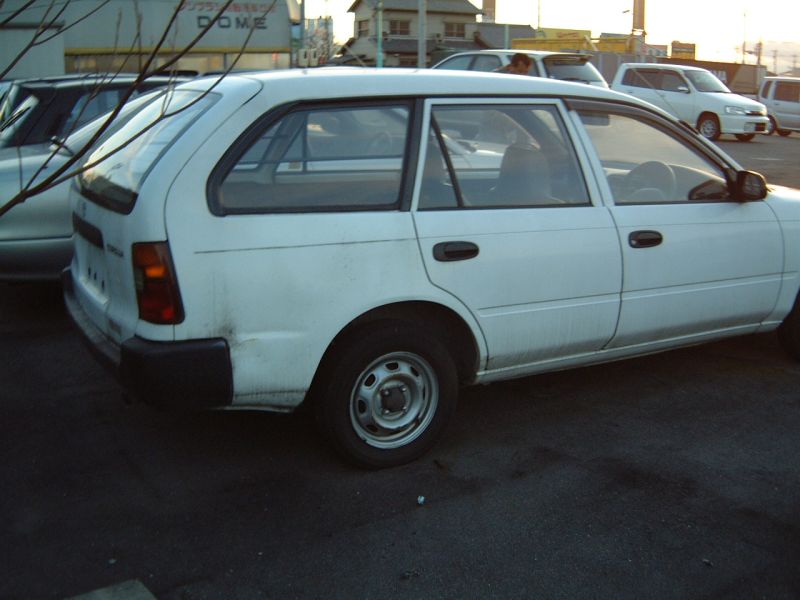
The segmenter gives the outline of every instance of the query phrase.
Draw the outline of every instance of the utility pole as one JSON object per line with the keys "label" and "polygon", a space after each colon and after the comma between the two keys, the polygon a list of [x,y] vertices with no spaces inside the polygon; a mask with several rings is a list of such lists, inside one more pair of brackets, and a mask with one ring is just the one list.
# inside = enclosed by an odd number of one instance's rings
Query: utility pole
{"label": "utility pole", "polygon": [[746,26],[747,14],[745,10],[743,13],[743,31],[742,54],[742,64],[746,64],[746,41],[747,31]]}
{"label": "utility pole", "polygon": [[427,56],[427,46],[426,42],[427,34],[427,11],[426,0],[418,0],[418,46],[417,44],[418,59],[417,64],[418,68],[425,68],[427,65],[426,54]]}
{"label": "utility pole", "polygon": [[378,0],[377,5],[377,43],[376,64],[376,68],[383,68],[383,0]]}

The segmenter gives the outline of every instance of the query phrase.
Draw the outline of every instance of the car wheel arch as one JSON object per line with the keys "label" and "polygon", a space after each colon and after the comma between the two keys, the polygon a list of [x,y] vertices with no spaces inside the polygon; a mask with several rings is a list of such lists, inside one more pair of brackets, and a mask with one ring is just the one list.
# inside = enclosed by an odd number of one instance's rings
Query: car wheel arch
{"label": "car wheel arch", "polygon": [[478,370],[481,353],[478,340],[469,324],[454,310],[444,305],[429,301],[406,301],[379,306],[365,312],[348,323],[332,340],[323,354],[310,389],[312,391],[330,357],[361,332],[381,322],[392,321],[405,322],[417,326],[422,325],[436,331],[450,352],[458,370],[459,381],[466,384],[473,381]]}

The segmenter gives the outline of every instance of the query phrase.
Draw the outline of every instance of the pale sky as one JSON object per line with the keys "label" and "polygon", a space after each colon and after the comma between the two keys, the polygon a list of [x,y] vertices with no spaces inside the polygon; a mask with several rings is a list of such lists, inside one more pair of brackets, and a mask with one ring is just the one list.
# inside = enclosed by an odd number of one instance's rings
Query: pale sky
{"label": "pale sky", "polygon": [[[742,40],[746,38],[748,49],[753,49],[755,42],[762,39],[768,51],[764,55],[764,62],[772,68],[773,61],[772,46],[766,42],[791,42],[799,46],[778,46],[779,61],[788,69],[794,59],[800,67],[800,0],[646,0],[646,23],[647,41],[656,44],[668,44],[674,40],[696,43],[699,59],[740,62]],[[542,27],[591,29],[595,36],[603,32],[628,33],[631,27],[631,14],[622,12],[632,9],[633,0],[496,0],[496,22],[537,25],[537,14],[540,10]],[[346,13],[353,0],[306,0],[306,18],[329,15],[334,18],[336,40],[343,42],[353,34],[352,13]],[[482,0],[470,0],[480,9]],[[755,63],[754,56],[747,56],[747,62]],[[373,4],[377,0],[366,0]]]}

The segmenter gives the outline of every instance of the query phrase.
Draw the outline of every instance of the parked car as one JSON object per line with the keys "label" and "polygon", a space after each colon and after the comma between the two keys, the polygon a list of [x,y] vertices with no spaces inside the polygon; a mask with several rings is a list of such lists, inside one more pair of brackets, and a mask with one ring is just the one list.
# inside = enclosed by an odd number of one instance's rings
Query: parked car
{"label": "parked car", "polygon": [[[0,218],[0,282],[35,282],[58,281],[61,273],[71,260],[73,245],[72,241],[73,227],[68,195],[70,182],[66,180],[16,206]],[[0,148],[0,202],[8,202],[29,182],[41,182],[71,158],[76,150],[85,147],[105,120],[105,116],[100,116],[64,140],[55,139],[55,142]],[[141,96],[127,103],[104,136],[108,136],[121,126],[140,107],[161,97],[165,92],[156,91]]]}
{"label": "parked car", "polygon": [[575,81],[600,87],[607,88],[608,84],[591,62],[592,56],[588,54],[510,49],[501,49],[456,53],[433,65],[433,69],[462,70],[492,72],[509,65],[514,54],[521,53],[528,55],[533,61],[528,75],[570,81]]}
{"label": "parked car", "polygon": [[765,77],[761,85],[757,99],[767,107],[769,123],[767,130],[768,135],[776,132],[782,136],[787,136],[793,132],[800,132],[800,78],[780,76],[781,77]]}
{"label": "parked car", "polygon": [[[73,75],[35,80],[23,80],[14,82],[6,92],[0,111],[3,117],[0,127],[0,148],[47,143],[54,136],[63,139],[93,119],[113,109],[136,79],[135,75],[104,76],[100,75]],[[167,85],[188,81],[189,77],[154,76],[147,79],[138,86],[134,96]]]}
{"label": "parked car", "polygon": [[759,102],[731,92],[721,81],[708,70],[692,66],[646,63],[624,63],[619,67],[611,84],[611,88],[637,97],[653,104],[695,127],[707,139],[716,140],[723,134],[733,134],[739,141],[751,141],[757,133],[765,133],[769,122],[765,106]]}
{"label": "parked car", "polygon": [[[485,383],[624,358],[741,334],[778,329],[788,350],[800,357],[800,309],[793,308],[798,294],[800,191],[770,186],[695,132],[653,105],[606,89],[545,79],[482,73],[324,68],[227,77],[208,95],[203,80],[179,86],[173,96],[175,116],[161,122],[110,159],[84,172],[72,188],[76,253],[64,280],[66,302],[73,320],[119,378],[129,397],[160,406],[291,411],[306,402],[335,448],[358,464],[379,468],[414,460],[432,447],[455,410],[459,385]],[[95,151],[134,136],[155,113],[147,106]],[[482,159],[465,160],[454,147]]]}

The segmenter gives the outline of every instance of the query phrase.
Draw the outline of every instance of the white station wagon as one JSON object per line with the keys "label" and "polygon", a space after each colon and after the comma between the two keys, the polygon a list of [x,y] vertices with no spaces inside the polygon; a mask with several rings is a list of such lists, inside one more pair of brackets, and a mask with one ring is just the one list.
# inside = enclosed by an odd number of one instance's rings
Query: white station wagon
{"label": "white station wagon", "polygon": [[90,161],[128,144],[78,178],[73,193],[75,256],[64,276],[66,302],[73,318],[99,354],[114,367],[126,392],[142,402],[171,407],[291,411],[306,402],[335,447],[358,464],[379,468],[413,460],[431,448],[455,410],[459,385],[491,382],[644,354],[740,334],[777,329],[789,351],[800,357],[800,327],[794,306],[800,284],[800,191],[767,187],[761,175],[742,170],[730,157],[666,113],[626,95],[591,86],[510,75],[423,70],[319,69],[286,71],[191,82],[178,87],[168,104],[152,102],[94,152]]}

